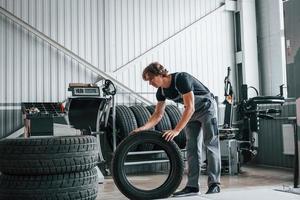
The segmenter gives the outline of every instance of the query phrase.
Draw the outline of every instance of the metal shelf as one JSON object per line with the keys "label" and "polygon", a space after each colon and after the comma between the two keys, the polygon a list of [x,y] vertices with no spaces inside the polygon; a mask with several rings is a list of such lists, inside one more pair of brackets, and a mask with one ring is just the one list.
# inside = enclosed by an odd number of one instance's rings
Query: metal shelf
{"label": "metal shelf", "polygon": [[139,165],[148,164],[163,163],[168,163],[171,161],[167,160],[151,160],[147,161],[143,161],[129,162],[125,162],[124,165],[126,166]]}

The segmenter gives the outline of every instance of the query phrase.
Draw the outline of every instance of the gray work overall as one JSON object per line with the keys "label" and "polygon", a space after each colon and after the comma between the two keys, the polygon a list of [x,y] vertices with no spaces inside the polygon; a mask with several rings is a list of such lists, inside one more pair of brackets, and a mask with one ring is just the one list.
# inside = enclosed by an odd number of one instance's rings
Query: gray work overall
{"label": "gray work overall", "polygon": [[[195,187],[199,187],[198,182],[200,173],[202,150],[202,140],[206,148],[207,162],[208,186],[214,183],[220,184],[221,163],[220,150],[220,146],[218,133],[217,114],[217,105],[215,100],[212,94],[209,93],[205,95],[194,95],[195,111],[185,128],[186,130],[186,137],[187,141],[186,148],[187,152],[188,172],[188,180],[186,186]],[[179,94],[176,98],[167,98],[176,102],[183,101],[182,96],[176,87],[176,89]],[[201,133],[201,127],[203,131],[203,136]],[[164,96],[164,92],[162,88],[162,93]],[[174,80],[176,81],[176,75]]]}
{"label": "gray work overall", "polygon": [[[221,164],[220,149],[219,138],[218,134],[217,113],[217,105],[215,100],[211,94],[203,96],[199,96],[195,95],[195,111],[193,115],[189,121],[186,127],[186,133],[187,141],[186,148],[187,152],[188,170],[188,179],[187,186],[195,187],[199,187],[198,181],[199,177],[201,161],[202,151],[202,140],[206,148],[207,165],[208,185],[209,186],[214,183],[220,183]],[[200,133],[202,127],[203,134]]]}

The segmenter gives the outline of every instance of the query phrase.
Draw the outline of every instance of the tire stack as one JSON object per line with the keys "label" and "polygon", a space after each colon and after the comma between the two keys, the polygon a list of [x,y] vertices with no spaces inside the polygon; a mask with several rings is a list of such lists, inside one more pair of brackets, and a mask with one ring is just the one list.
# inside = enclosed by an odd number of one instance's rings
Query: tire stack
{"label": "tire stack", "polygon": [[[167,105],[166,108],[166,113],[168,114],[171,124],[172,129],[174,129],[181,118],[182,115],[179,109],[174,105]],[[175,142],[181,149],[185,148],[186,142],[186,138],[185,129],[183,129],[178,136],[174,138]]]}
{"label": "tire stack", "polygon": [[96,199],[98,191],[97,172],[95,167],[99,161],[97,139],[93,136],[67,136],[63,137],[50,137],[5,139],[0,140],[0,200],[43,200],[47,199],[56,200],[92,200]]}
{"label": "tire stack", "polygon": [[[125,138],[129,135],[131,131],[145,124],[155,109],[155,106],[147,106],[147,107],[140,105],[136,105],[128,107],[124,105],[116,105],[116,136],[117,140],[116,141],[117,145]],[[161,132],[175,128],[180,119],[182,115],[180,111],[176,106],[172,105],[167,105],[166,108],[165,113],[161,121],[157,124],[153,130],[159,131]],[[175,143],[180,147],[178,148],[184,149],[186,142],[185,134],[185,130],[182,130],[178,136],[174,138]],[[135,150],[142,151],[149,151],[159,149],[155,146],[150,144],[140,145]],[[112,148],[112,134],[108,134],[108,142]],[[112,118],[110,118],[109,123],[110,130],[107,132],[112,133]]]}

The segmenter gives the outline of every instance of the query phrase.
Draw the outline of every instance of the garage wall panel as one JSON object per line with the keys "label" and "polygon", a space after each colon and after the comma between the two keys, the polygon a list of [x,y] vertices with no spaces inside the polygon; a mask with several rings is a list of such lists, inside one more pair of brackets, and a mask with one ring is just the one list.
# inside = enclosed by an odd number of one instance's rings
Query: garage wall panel
{"label": "garage wall panel", "polygon": [[[225,0],[80,0],[0,0],[0,6],[4,8],[59,43],[100,69],[111,74],[127,86],[150,100],[155,101],[155,90],[142,80],[141,75],[143,68],[153,61],[160,61],[170,72],[181,71],[186,71],[191,73],[209,87],[216,96],[223,96],[223,82],[227,66],[234,66],[234,51],[233,16],[231,12],[224,10],[224,6],[216,11]],[[37,37],[0,15],[0,39],[1,43],[0,52],[1,88],[0,105],[2,110],[7,110],[9,104],[18,107],[22,101],[62,101],[68,96],[67,87],[70,82],[93,82],[96,77],[76,61]],[[121,91],[117,98],[119,103],[124,102],[130,104],[136,101]],[[13,114],[5,114],[5,124],[13,124],[15,120]],[[5,128],[3,135],[7,135],[10,128]]]}
{"label": "garage wall panel", "polygon": [[[103,48],[103,44],[97,41],[103,41],[103,26],[103,22],[99,22],[98,13],[95,9],[103,11],[101,1],[89,0],[91,1],[77,0],[73,1],[67,0],[63,1],[53,0],[11,0],[1,1],[0,6],[12,13],[51,38],[79,55],[100,69],[104,69],[103,54],[99,54],[99,49]],[[61,55],[59,51],[17,25],[2,17],[3,22],[7,28],[3,28],[6,32],[6,36],[5,40],[9,43],[4,50],[7,54],[7,59],[8,65],[13,67],[6,67],[8,75],[17,70],[16,66],[21,68],[21,62],[23,71],[22,76],[23,78],[21,88],[10,84],[14,89],[19,88],[22,92],[22,100],[35,101],[38,99],[45,101],[56,101],[63,100],[66,96],[66,90],[67,86],[70,81],[78,81],[91,82],[94,78],[90,71],[86,70],[75,61],[71,61],[69,57]],[[16,83],[16,80],[20,80],[21,73],[14,73],[17,79],[10,79],[10,83]],[[69,75],[64,75],[68,67],[73,69],[68,71]],[[7,98],[12,99],[9,95]],[[70,62],[63,64],[66,61]]]}
{"label": "garage wall panel", "polygon": [[[143,93],[154,93],[154,89],[150,89],[144,84],[140,74],[136,74],[137,70],[132,68],[139,68],[139,72],[152,61],[160,61],[170,72],[181,71],[186,71],[191,73],[198,78],[212,90],[217,96],[223,96],[223,81],[226,74],[226,67],[233,66],[234,60],[233,53],[233,34],[232,13],[221,10],[214,12],[193,25],[187,26],[195,21],[185,22],[197,17],[191,17],[193,12],[187,13],[189,6],[180,6],[180,0],[178,5],[175,4],[168,7],[174,7],[176,13],[177,20],[167,22],[167,25],[164,25],[166,19],[162,20],[152,19],[151,26],[144,29],[148,30],[145,36],[140,42],[138,37],[133,41],[149,48],[148,44],[152,44],[149,50],[145,52],[141,51],[139,55],[134,56],[141,56],[129,64],[124,65],[112,70],[116,74],[118,79],[122,79],[125,84],[136,91]],[[164,30],[158,33],[164,36],[164,40],[156,43],[156,33],[151,30],[157,30],[157,20],[163,24]],[[206,9],[205,13],[217,7],[212,7],[211,3],[206,3],[202,1],[202,8]],[[127,70],[131,71],[134,78],[139,79],[140,83],[138,84],[135,82],[131,84],[131,77],[127,76]],[[121,58],[118,54],[111,54],[112,57],[123,61],[126,56]],[[143,19],[141,16],[141,20],[149,24],[149,19],[146,13]],[[144,65],[140,65],[140,60],[148,61]],[[137,85],[143,85],[142,90],[137,89]],[[188,26],[185,30],[177,34],[175,33]],[[156,100],[147,94],[145,97]],[[124,44],[118,46],[125,49]],[[165,13],[161,14],[158,13],[157,16],[165,15]],[[189,20],[181,20],[182,17]],[[152,35],[149,36],[149,29]],[[165,6],[166,3],[159,6]],[[109,22],[113,24],[114,20]],[[167,37],[163,35],[168,33]],[[180,10],[181,7],[185,9]],[[176,26],[172,25],[176,23]]]}

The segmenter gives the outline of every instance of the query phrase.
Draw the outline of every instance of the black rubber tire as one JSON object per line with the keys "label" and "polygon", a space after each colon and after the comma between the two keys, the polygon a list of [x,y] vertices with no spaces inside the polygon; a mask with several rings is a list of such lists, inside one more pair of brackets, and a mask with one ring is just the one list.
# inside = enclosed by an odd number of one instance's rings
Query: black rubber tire
{"label": "black rubber tire", "polygon": [[[140,105],[133,105],[135,106],[131,106],[130,108],[134,114],[135,118],[137,122],[137,126],[139,127],[143,126],[147,122],[151,115],[150,113],[144,106]],[[154,146],[153,144],[140,144],[137,149],[140,151],[148,151],[153,150]],[[154,130],[154,128],[152,128],[148,130]]]}
{"label": "black rubber tire", "polygon": [[[137,124],[134,114],[129,107],[128,107],[124,105],[117,105],[116,108],[116,144],[118,145],[123,139],[129,135],[129,133],[138,127]],[[108,127],[108,134],[107,136],[109,144],[113,150],[113,144],[112,125],[112,117],[109,118]]]}
{"label": "black rubber tire", "polygon": [[[135,106],[131,106],[130,108],[134,114],[135,117],[137,122],[138,127],[143,126],[148,120],[150,118],[151,114],[144,106],[140,105],[133,105]],[[149,130],[154,130],[154,128],[153,128]]]}
{"label": "black rubber tire", "polygon": [[[172,129],[171,123],[169,117],[165,111],[164,115],[159,123],[155,126],[155,130],[162,132],[166,130],[168,130]],[[149,106],[147,106],[148,111],[149,109],[150,114],[153,114],[155,110],[155,106],[153,105]]]}
{"label": "black rubber tire", "polygon": [[97,196],[98,190],[97,171],[94,167],[94,169],[87,171],[83,172],[69,173],[54,175],[23,176],[11,175],[0,175],[0,200],[44,200],[48,199],[55,200],[95,200]]}
{"label": "black rubber tire", "polygon": [[18,175],[31,175],[54,174],[58,174],[83,171],[89,170],[95,167],[99,161],[99,152],[96,137],[92,136],[64,136],[62,137],[39,137],[6,139],[0,140],[0,170],[3,174]]}
{"label": "black rubber tire", "polygon": [[[124,195],[130,199],[152,199],[165,198],[170,196],[177,188],[180,184],[182,179],[184,168],[184,164],[182,156],[180,150],[174,141],[170,141],[168,142],[162,138],[162,133],[155,131],[141,131],[141,132],[129,136],[124,140],[120,144],[117,148],[114,154],[112,162],[112,172],[113,178],[115,183],[119,189]],[[127,179],[124,167],[124,162],[129,150],[134,146],[138,145],[147,142],[152,143],[158,145],[165,151],[170,161],[170,171],[168,177],[164,183],[160,186],[151,190],[142,190],[133,186]]]}
{"label": "black rubber tire", "polygon": [[[169,117],[171,124],[172,128],[174,129],[178,123],[181,118],[182,115],[179,109],[174,105],[167,105],[166,107],[166,111]],[[175,137],[174,140],[179,147],[179,148],[184,149],[186,145],[186,136],[185,129],[183,129],[178,136]]]}
{"label": "black rubber tire", "polygon": [[[162,132],[166,131],[167,130],[171,130],[172,128],[170,120],[168,114],[165,112],[162,118],[159,123],[155,126],[155,130]],[[147,108],[151,114],[153,114],[155,110],[155,105],[150,105],[152,106],[147,106]],[[159,146],[154,146],[154,150],[161,150]]]}

